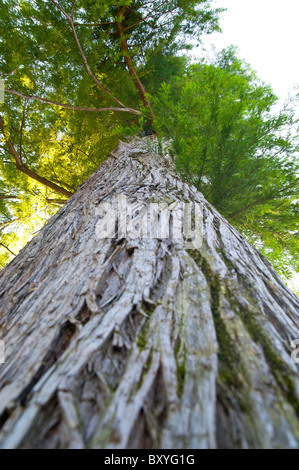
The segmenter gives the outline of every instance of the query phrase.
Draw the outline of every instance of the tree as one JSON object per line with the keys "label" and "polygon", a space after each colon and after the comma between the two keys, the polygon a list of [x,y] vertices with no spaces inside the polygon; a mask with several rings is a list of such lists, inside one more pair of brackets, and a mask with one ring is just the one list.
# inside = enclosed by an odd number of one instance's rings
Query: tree
{"label": "tree", "polygon": [[[171,160],[153,152],[146,144],[150,137],[140,142],[121,144],[22,251],[0,274],[1,310],[1,335],[6,345],[6,361],[0,368],[1,446],[5,448],[82,448],[86,447],[107,448],[257,448],[298,447],[299,435],[298,366],[291,361],[290,341],[298,337],[299,299],[286,288],[267,260],[255,249],[192,187],[182,182],[172,168]],[[115,204],[115,194],[126,195],[133,205],[132,216],[152,201],[196,201],[203,206],[203,245],[198,249],[186,250],[184,239],[132,238],[99,238],[97,228],[104,226],[101,202]]]}
{"label": "tree", "polygon": [[[1,223],[6,225],[4,245],[8,243],[12,251],[19,249],[34,225],[38,229],[38,218],[42,222],[82,184],[116,145],[119,138],[137,125],[141,116],[148,131],[153,117],[142,79],[152,75],[155,55],[162,57],[185,47],[189,37],[195,38],[218,27],[218,10],[212,8],[210,0],[156,1],[108,1],[92,2],[88,0],[68,1],[34,1],[1,0],[0,28],[1,32],[0,73],[5,82],[5,103],[2,114],[2,133],[0,170],[4,185],[3,196],[13,195],[19,199],[0,199]],[[1,249],[3,266],[11,257],[11,252]]]}
{"label": "tree", "polygon": [[[267,260],[240,235],[202,196],[194,186],[182,181],[174,169],[163,140],[151,136],[122,143],[106,157],[119,135],[141,123],[145,133],[154,130],[152,101],[145,92],[145,82],[156,91],[158,80],[151,80],[158,56],[173,67],[173,75],[183,67],[184,59],[176,58],[171,53],[185,47],[186,37],[217,27],[217,12],[212,9],[209,1],[130,1],[20,2],[2,1],[3,57],[1,66],[6,82],[6,101],[2,120],[2,221],[9,226],[27,215],[34,204],[40,217],[47,206],[62,204],[60,209],[0,274],[0,335],[5,344],[5,363],[0,365],[0,443],[3,448],[102,448],[168,447],[173,448],[298,447],[298,366],[292,362],[290,342],[298,337],[298,298],[286,288]],[[123,226],[109,222],[104,207],[114,208],[119,195],[127,197],[134,208],[128,223],[137,231],[136,219],[150,205],[162,202],[174,210],[189,202],[195,205],[188,218],[196,225],[202,207],[202,244],[186,249],[189,237],[175,237],[175,216],[167,212],[169,219],[160,216],[161,227],[168,220],[171,229],[168,236],[129,237],[122,233],[114,237],[112,230]],[[101,238],[98,231],[112,229],[109,237]],[[8,255],[11,247],[3,240]],[[100,168],[85,180],[100,163]]]}
{"label": "tree", "polygon": [[259,81],[256,75],[247,64],[238,59],[234,47],[219,52],[212,64],[205,61],[189,66],[185,72],[163,85],[153,99],[156,105],[157,127],[169,138],[173,139],[173,148],[178,170],[187,181],[192,181],[208,200],[235,226],[262,250],[282,273],[288,274],[291,266],[298,273],[299,231],[298,204],[299,200],[298,127],[295,103],[290,100],[278,114],[273,111],[277,99],[270,87]]}

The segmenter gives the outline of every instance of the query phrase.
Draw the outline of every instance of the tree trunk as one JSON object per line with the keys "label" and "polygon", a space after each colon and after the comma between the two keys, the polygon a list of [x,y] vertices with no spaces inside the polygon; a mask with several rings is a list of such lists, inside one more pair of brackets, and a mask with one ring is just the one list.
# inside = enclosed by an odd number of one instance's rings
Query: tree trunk
{"label": "tree trunk", "polygon": [[[297,448],[299,444],[299,389],[298,366],[291,361],[291,340],[298,338],[299,300],[283,283],[266,259],[241,236],[195,189],[182,182],[174,172],[169,158],[157,155],[149,146],[153,139],[148,138],[138,142],[120,145],[10,264],[0,272],[0,338],[5,342],[5,363],[0,365],[0,441],[2,448],[187,448]],[[203,243],[200,249],[187,250],[183,240],[148,238],[98,238],[98,228],[101,224],[100,203],[113,201],[116,194],[126,195],[136,209],[152,201],[193,201],[203,205]]]}

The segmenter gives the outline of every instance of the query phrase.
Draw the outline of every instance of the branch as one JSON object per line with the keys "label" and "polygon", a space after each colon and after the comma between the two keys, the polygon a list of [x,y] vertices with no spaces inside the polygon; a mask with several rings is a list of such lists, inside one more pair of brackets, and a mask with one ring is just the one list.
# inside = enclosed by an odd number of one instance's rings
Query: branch
{"label": "branch", "polygon": [[239,210],[234,212],[227,215],[227,218],[230,217],[232,218],[253,207],[261,204],[270,200],[274,198],[270,196],[267,197],[264,197],[246,206]]}
{"label": "branch", "polygon": [[18,222],[16,221],[20,220],[20,218],[16,218],[4,223],[0,223],[0,230],[1,230],[7,227],[15,222]]}
{"label": "branch", "polygon": [[122,8],[122,9],[118,11],[117,19],[117,23],[116,23],[118,34],[120,41],[120,45],[123,56],[130,74],[133,79],[134,83],[139,95],[140,99],[144,106],[148,109],[150,122],[153,123],[155,117],[148,98],[146,95],[146,91],[138,75],[129,52],[128,44],[126,38],[124,34],[124,29],[122,23],[118,19],[124,14],[126,6]]}
{"label": "branch", "polygon": [[[158,10],[164,5],[167,4],[168,0],[166,0],[163,2],[155,8],[152,9],[145,17],[138,21],[133,24],[129,25],[128,27],[124,28],[124,31],[126,31],[131,28],[132,28],[145,21],[146,19],[156,17],[154,16],[162,13]],[[170,11],[172,12],[173,11],[179,7],[175,6],[174,8],[170,10],[166,12],[163,12],[164,14],[169,12]],[[154,13],[154,12],[158,12],[159,13]]]}
{"label": "branch", "polygon": [[[1,210],[0,209],[0,213],[7,219],[11,222],[12,220],[10,216]],[[3,225],[2,223],[1,228]]]}
{"label": "branch", "polygon": [[227,217],[233,217],[255,206],[268,201],[279,198],[283,197],[284,195],[281,196],[278,194],[282,193],[299,185],[299,181],[297,180],[296,182],[287,187],[277,191],[273,192],[267,196],[254,202],[249,205],[248,205],[243,208],[228,215]]}
{"label": "branch", "polygon": [[0,194],[0,200],[7,199],[19,199],[19,196],[10,195],[6,195]]}
{"label": "branch", "polygon": [[22,119],[20,129],[20,158],[22,158],[22,148],[23,130],[25,122],[26,108],[26,103],[28,102],[25,102],[25,104],[23,108]]}
{"label": "branch", "polygon": [[79,26],[92,27],[105,26],[109,25],[113,25],[116,23],[113,21],[111,22],[94,23],[82,23],[74,22],[74,26]]}
{"label": "branch", "polygon": [[67,201],[67,200],[60,199],[46,198],[46,201],[50,204],[64,205]]}
{"label": "branch", "polygon": [[59,186],[43,177],[42,177],[35,172],[29,169],[23,162],[17,153],[14,146],[6,134],[4,122],[0,115],[0,127],[10,152],[14,159],[16,163],[16,169],[22,172],[33,179],[44,185],[65,196],[69,198],[72,194],[72,193]]}
{"label": "branch", "polygon": [[119,112],[126,112],[137,115],[141,115],[142,113],[140,111],[125,107],[118,108],[116,107],[92,108],[88,107],[83,107],[75,106],[68,104],[61,103],[50,100],[36,96],[29,95],[25,95],[17,91],[9,89],[5,89],[6,93],[15,95],[20,97],[26,99],[36,100],[53,106],[57,106],[62,108],[69,109],[76,111],[100,112],[106,111]]}
{"label": "branch", "polygon": [[[230,187],[225,191],[220,192],[220,195],[221,199],[233,191],[236,193],[239,189],[243,187],[243,182],[239,182]],[[247,179],[253,174],[260,170],[260,167],[256,167],[248,173],[246,176]],[[204,191],[202,191],[203,195],[207,198],[217,187],[217,185],[213,185],[212,188],[208,194],[207,196]],[[273,158],[277,155],[284,150],[279,149],[275,154],[271,155],[271,158]],[[288,189],[291,189],[294,185],[292,186],[279,191],[278,192],[277,194]],[[257,155],[256,159],[258,159],[264,156],[262,155]],[[299,185],[298,181],[296,185]]]}
{"label": "branch", "polygon": [[198,188],[201,183],[204,171],[204,169],[208,152],[208,148],[209,144],[211,130],[213,115],[214,117],[214,107],[217,103],[217,98],[215,103],[215,101],[214,100],[214,105],[211,112],[209,120],[208,129],[207,134],[206,141],[203,154],[203,158],[200,172],[198,184]]}
{"label": "branch", "polygon": [[[265,131],[259,136],[256,137],[250,144],[248,151],[261,139],[274,129],[275,129],[278,124],[278,123],[276,120],[275,123],[270,128]],[[233,161],[232,166],[231,164],[225,173],[221,175],[222,178],[226,177],[235,165],[244,157],[243,152],[237,159]]]}
{"label": "branch", "polygon": [[14,256],[16,256],[16,254],[10,250],[7,246],[2,243],[0,243],[0,246],[4,247],[7,251],[8,251]]}
{"label": "branch", "polygon": [[73,20],[74,12],[75,8],[76,0],[74,0],[73,3],[71,11],[71,17]]}
{"label": "branch", "polygon": [[83,50],[77,35],[74,24],[72,16],[68,15],[65,11],[61,6],[61,5],[54,0],[51,0],[54,5],[60,10],[62,14],[66,17],[70,24],[76,44],[82,58],[85,68],[87,72],[93,80],[103,92],[111,97],[121,108],[125,108],[125,105],[121,102],[115,97],[113,95],[98,79],[93,73],[90,68]]}

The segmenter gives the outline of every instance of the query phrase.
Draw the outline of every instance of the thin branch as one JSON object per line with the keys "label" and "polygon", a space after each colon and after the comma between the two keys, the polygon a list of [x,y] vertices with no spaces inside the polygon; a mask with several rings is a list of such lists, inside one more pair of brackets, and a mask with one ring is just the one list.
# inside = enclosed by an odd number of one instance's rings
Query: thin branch
{"label": "thin branch", "polygon": [[16,254],[9,249],[5,244],[1,243],[0,242],[0,246],[4,247],[7,251],[8,251],[14,256],[16,256]]}
{"label": "thin branch", "polygon": [[71,17],[73,20],[74,12],[75,8],[76,0],[74,0],[73,3],[71,11]]}
{"label": "thin branch", "polygon": [[299,181],[296,181],[296,182],[289,186],[280,190],[276,191],[271,194],[248,205],[241,209],[230,214],[228,214],[228,217],[233,217],[255,206],[271,200],[283,197],[284,195],[281,196],[280,193],[282,193],[299,185]]}
{"label": "thin branch", "polygon": [[140,43],[141,44],[128,44],[128,48],[137,47],[141,47],[144,45]]}
{"label": "thin branch", "polygon": [[[126,38],[124,34],[124,29],[121,21],[117,21],[116,25],[120,42],[121,51],[125,61],[130,74],[133,79],[134,83],[139,95],[140,99],[144,106],[148,109],[149,113],[149,118],[151,123],[154,121],[155,117],[148,98],[146,94],[146,91],[138,75],[129,52],[128,44]],[[124,6],[123,8],[118,10],[117,20],[124,14],[126,7]]]}
{"label": "thin branch", "polygon": [[227,215],[227,217],[234,217],[237,215],[242,213],[243,212],[248,210],[257,205],[259,205],[272,199],[274,198],[270,196],[268,196],[260,199],[246,206],[239,210],[234,212]]}
{"label": "thin branch", "polygon": [[115,24],[114,20],[113,22],[109,22],[95,23],[82,23],[74,22],[74,26],[79,26],[92,27],[105,26],[109,25],[113,25]]}
{"label": "thin branch", "polygon": [[[220,193],[219,197],[222,199],[229,193],[233,191],[236,193],[239,189],[243,187],[243,184],[240,180],[239,182],[230,187],[228,187],[226,191]],[[246,175],[247,180],[252,174],[253,174],[261,170],[259,166],[257,166]],[[207,196],[203,190],[202,192],[205,197],[210,196],[213,191],[218,187],[217,185],[213,185],[210,191]],[[271,158],[273,158],[281,152],[284,150],[279,149],[275,154],[271,155]],[[258,159],[264,156],[262,155],[257,155],[256,158]],[[285,190],[287,189],[286,187]]]}
{"label": "thin branch", "polygon": [[23,162],[17,153],[15,148],[13,144],[9,138],[6,133],[5,128],[4,121],[0,115],[0,127],[10,152],[14,159],[16,163],[16,168],[28,176],[42,184],[67,197],[71,197],[72,193],[59,186],[43,177],[42,177],[35,172],[29,169]]}
{"label": "thin branch", "polygon": [[10,195],[6,195],[0,194],[0,200],[7,199],[19,199],[19,196]]}
{"label": "thin branch", "polygon": [[1,210],[0,211],[0,212],[4,217],[10,221],[12,220],[10,216]]}
{"label": "thin branch", "polygon": [[[138,21],[133,24],[129,25],[128,27],[124,28],[124,31],[126,31],[129,29],[134,27],[143,22],[147,19],[149,18],[153,18],[160,13],[160,14],[162,13],[158,10],[164,5],[167,4],[168,0],[166,0],[156,7],[158,8],[153,8],[145,17]],[[166,12],[163,12],[164,14],[169,12],[173,12],[174,10],[178,8],[177,6],[172,9]],[[157,13],[154,13],[155,12]]]}
{"label": "thin branch", "polygon": [[284,188],[283,188],[276,193],[277,195],[281,193],[284,193],[285,191],[289,191],[289,190],[294,188],[298,186],[299,186],[299,180],[298,178],[295,182],[288,186]]}
{"label": "thin branch", "polygon": [[90,68],[83,50],[76,32],[73,20],[73,18],[65,12],[65,11],[61,6],[61,5],[54,0],[51,0],[54,5],[60,10],[62,14],[66,17],[70,24],[76,44],[82,58],[85,68],[87,72],[93,80],[104,93],[108,95],[122,108],[126,108],[124,104],[115,97],[113,95],[98,79],[93,73]]}
{"label": "thin branch", "polygon": [[46,201],[50,204],[63,205],[68,201],[66,200],[60,199],[46,198]]}
{"label": "thin branch", "polygon": [[[273,126],[272,126],[261,134],[261,135],[256,137],[251,143],[249,148],[248,151],[261,139],[266,136],[269,132],[276,128],[277,124],[278,125],[277,121],[276,121]],[[222,178],[225,178],[236,164],[244,157],[243,153],[238,157],[240,158],[235,159],[231,165],[229,167],[224,174],[221,175]],[[208,196],[209,195],[205,196],[208,197]]]}
{"label": "thin branch", "polygon": [[5,89],[5,92],[11,94],[18,96],[24,99],[29,99],[39,101],[50,105],[72,110],[77,111],[100,112],[106,111],[119,112],[126,112],[137,115],[143,114],[139,111],[131,108],[121,107],[122,108],[110,107],[99,108],[81,107],[57,102],[36,96],[30,95],[25,95],[17,91],[9,89]]}
{"label": "thin branch", "polygon": [[74,149],[82,153],[83,154],[87,157],[88,157],[89,161],[90,161],[96,166],[98,166],[98,163],[93,159],[91,155],[85,152],[81,149],[77,147],[73,147],[76,148]]}
{"label": "thin branch", "polygon": [[214,105],[211,112],[209,120],[207,135],[206,139],[206,143],[204,149],[204,153],[201,168],[199,177],[198,186],[198,188],[200,184],[203,176],[204,170],[205,165],[208,152],[208,147],[210,139],[210,137],[212,122],[214,116],[214,112],[215,108],[217,105],[217,97],[215,101],[214,99]]}
{"label": "thin branch", "polygon": [[70,19],[70,17],[61,6],[59,0],[57,3],[55,0],[51,0],[54,5],[58,8],[67,19]]}
{"label": "thin branch", "polygon": [[25,122],[26,106],[27,101],[26,101],[23,108],[22,119],[20,129],[20,158],[22,158],[22,148],[23,130]]}

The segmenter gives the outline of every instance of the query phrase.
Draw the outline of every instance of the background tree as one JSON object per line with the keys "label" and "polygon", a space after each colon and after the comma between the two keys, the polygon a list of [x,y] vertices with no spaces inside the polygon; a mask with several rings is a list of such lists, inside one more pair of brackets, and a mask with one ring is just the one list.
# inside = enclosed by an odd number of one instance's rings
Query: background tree
{"label": "background tree", "polygon": [[296,118],[296,99],[290,100],[279,113],[274,111],[277,99],[270,87],[260,82],[256,75],[246,63],[238,60],[234,47],[219,53],[212,64],[204,61],[197,64],[190,65],[182,75],[175,77],[167,84],[163,84],[155,98],[157,116],[157,129],[173,140],[173,152],[176,157],[177,168],[187,181],[191,181],[216,208],[236,226],[268,256],[280,272],[290,275],[290,269],[299,270],[298,258],[299,246],[299,203],[298,118]]}

